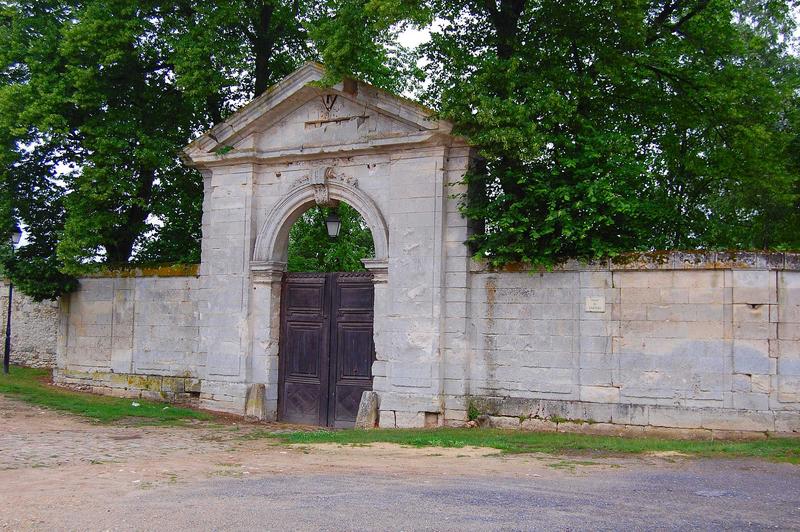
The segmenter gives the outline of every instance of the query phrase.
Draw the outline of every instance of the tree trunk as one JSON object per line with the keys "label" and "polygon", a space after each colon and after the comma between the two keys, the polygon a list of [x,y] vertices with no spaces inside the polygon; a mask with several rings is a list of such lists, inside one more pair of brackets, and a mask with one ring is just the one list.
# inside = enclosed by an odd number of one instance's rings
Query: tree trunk
{"label": "tree trunk", "polygon": [[257,20],[254,21],[254,36],[251,43],[255,58],[255,82],[254,87],[255,95],[258,96],[268,88],[269,72],[269,64],[272,56],[275,36],[271,30],[272,19],[274,12],[274,6],[269,3],[262,3],[259,9]]}
{"label": "tree trunk", "polygon": [[150,214],[150,209],[143,205],[149,205],[152,198],[153,185],[155,177],[155,169],[144,169],[139,171],[139,186],[135,198],[135,202],[120,216],[124,222],[113,228],[108,242],[104,246],[106,250],[106,263],[116,265],[129,263],[135,242],[143,232],[145,222]]}

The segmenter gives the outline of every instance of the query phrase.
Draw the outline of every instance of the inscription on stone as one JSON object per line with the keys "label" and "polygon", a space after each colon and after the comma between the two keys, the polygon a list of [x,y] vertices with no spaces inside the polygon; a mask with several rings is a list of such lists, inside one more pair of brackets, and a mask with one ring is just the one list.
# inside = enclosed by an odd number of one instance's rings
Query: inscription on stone
{"label": "inscription on stone", "polygon": [[601,296],[590,296],[585,298],[585,308],[586,312],[599,313],[605,312],[605,297]]}

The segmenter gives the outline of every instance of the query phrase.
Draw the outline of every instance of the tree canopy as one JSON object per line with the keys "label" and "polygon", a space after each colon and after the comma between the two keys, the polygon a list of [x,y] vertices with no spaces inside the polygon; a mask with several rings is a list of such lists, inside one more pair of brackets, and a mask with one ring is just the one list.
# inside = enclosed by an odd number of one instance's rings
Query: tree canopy
{"label": "tree canopy", "polygon": [[[477,254],[496,264],[519,261],[549,265],[569,258],[592,259],[635,250],[672,249],[800,249],[799,80],[792,2],[739,0],[580,1],[522,0],[392,2],[388,0],[372,0],[368,12],[385,14],[379,27],[403,21],[436,20],[430,40],[418,51],[428,73],[423,98],[479,149],[482,158],[467,176],[471,191],[464,199],[464,213],[476,223],[471,241]],[[357,61],[343,57],[342,69],[358,67]]]}
{"label": "tree canopy", "polygon": [[[26,292],[39,298],[55,297],[75,286],[73,277],[94,267],[139,262],[193,262],[199,259],[202,182],[197,173],[179,163],[178,152],[189,140],[310,59],[325,61],[328,84],[349,75],[390,90],[413,92],[478,148],[479,159],[466,177],[470,192],[463,199],[463,213],[474,222],[470,241],[476,254],[496,264],[518,261],[549,265],[569,258],[592,259],[635,250],[687,248],[726,249],[800,249],[800,82],[791,1],[711,0],[560,1],[554,0],[261,0],[254,2],[80,0],[0,0],[0,183],[0,231],[7,231],[15,221],[25,226],[27,243],[12,257],[7,249],[0,254],[3,270]],[[409,26],[428,28],[432,38],[412,52],[397,44],[398,31]],[[295,241],[321,246],[316,210],[302,219],[309,234],[294,231]],[[328,268],[326,259],[315,259],[314,268]]]}
{"label": "tree canopy", "polygon": [[[28,241],[13,258],[9,252],[0,257],[5,271],[23,290],[37,298],[54,297],[76,285],[72,277],[93,268],[123,265],[130,262],[198,262],[203,183],[197,172],[180,164],[179,151],[194,137],[310,59],[320,58],[309,30],[332,17],[336,3],[276,0],[216,2],[191,0],[130,2],[122,0],[38,0],[34,1],[0,1],[0,145],[0,230],[7,231],[16,220],[24,225]],[[392,84],[392,77],[385,68],[376,82]]]}

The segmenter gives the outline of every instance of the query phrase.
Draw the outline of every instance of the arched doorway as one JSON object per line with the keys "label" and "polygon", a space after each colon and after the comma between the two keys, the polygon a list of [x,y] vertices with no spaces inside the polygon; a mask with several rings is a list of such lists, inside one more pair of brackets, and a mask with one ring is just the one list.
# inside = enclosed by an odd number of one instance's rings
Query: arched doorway
{"label": "arched doorway", "polygon": [[[252,359],[253,381],[266,383],[267,418],[318,425],[352,426],[363,390],[372,388],[373,371],[376,366],[372,364],[375,356],[381,361],[383,336],[380,331],[384,310],[386,304],[388,272],[388,231],[383,216],[374,201],[358,185],[357,181],[330,168],[320,168],[296,183],[270,210],[262,223],[256,238],[251,266],[254,294],[252,310],[254,355]],[[366,271],[341,272],[316,260],[311,260],[312,273],[289,260],[290,234],[296,222],[308,223],[304,217],[316,212],[319,224],[320,213],[313,210],[346,204],[356,212],[362,228],[368,229],[374,254],[359,261]],[[369,357],[338,355],[341,350],[356,352],[368,351]],[[259,367],[267,372],[259,376]],[[381,372],[375,378],[386,379]]]}
{"label": "arched doorway", "polygon": [[287,265],[281,284],[281,326],[279,351],[278,416],[281,421],[336,427],[348,427],[354,424],[363,392],[372,389],[372,365],[375,359],[375,348],[373,339],[374,297],[372,274],[367,271],[361,260],[374,258],[374,246],[369,228],[359,213],[345,202],[312,206],[295,221],[289,233]]}

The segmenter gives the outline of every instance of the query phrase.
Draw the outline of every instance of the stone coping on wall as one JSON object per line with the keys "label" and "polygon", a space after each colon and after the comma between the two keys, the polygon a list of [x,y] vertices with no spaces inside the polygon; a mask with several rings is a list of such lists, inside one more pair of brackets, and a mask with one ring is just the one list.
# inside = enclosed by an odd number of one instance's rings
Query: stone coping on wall
{"label": "stone coping on wall", "polygon": [[175,264],[173,265],[135,266],[105,270],[83,274],[80,278],[128,278],[151,277],[197,277],[200,264]]}
{"label": "stone coping on wall", "polygon": [[488,272],[535,272],[558,271],[637,271],[660,270],[724,270],[741,269],[791,271],[800,271],[800,252],[755,252],[733,251],[668,251],[663,252],[627,253],[613,258],[585,263],[575,260],[570,260],[549,269],[543,267],[538,268],[522,263],[513,263],[500,267],[493,267],[485,260],[471,260],[470,271],[475,273]]}

